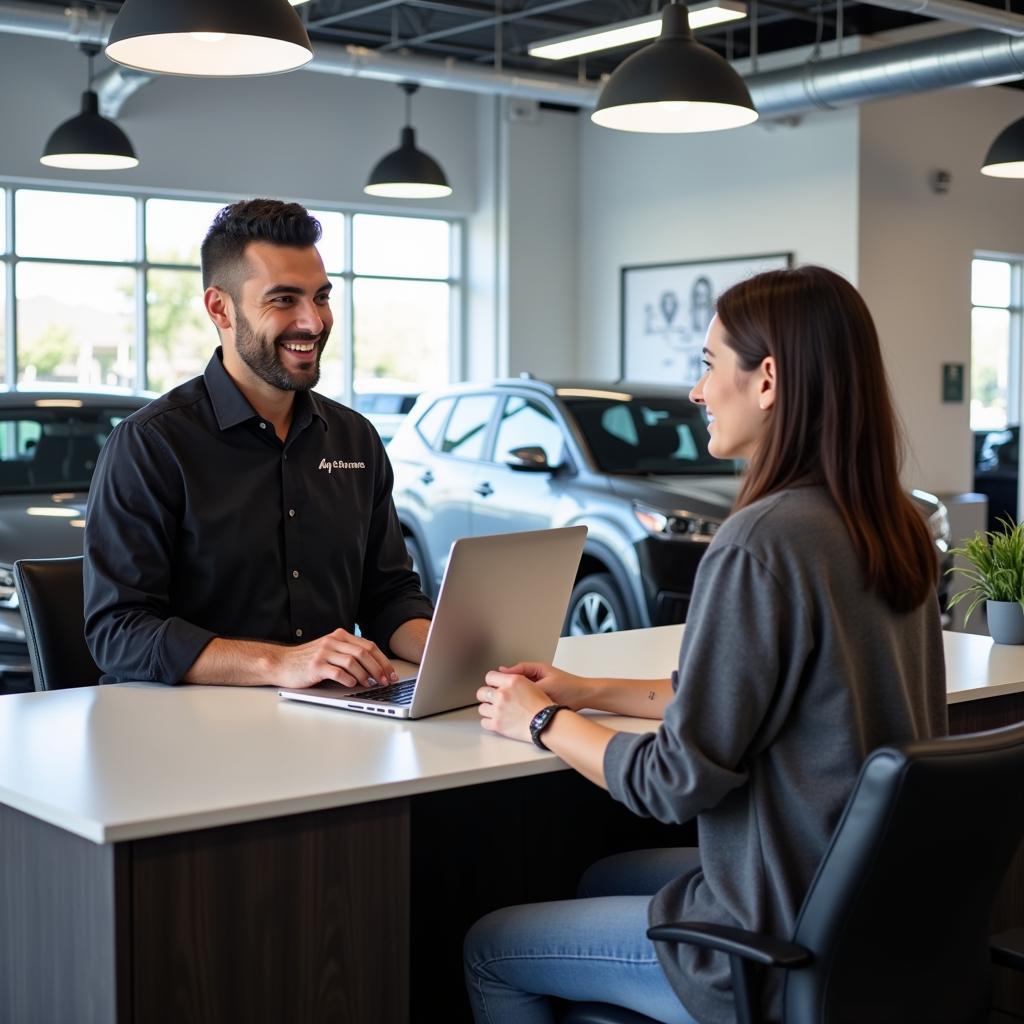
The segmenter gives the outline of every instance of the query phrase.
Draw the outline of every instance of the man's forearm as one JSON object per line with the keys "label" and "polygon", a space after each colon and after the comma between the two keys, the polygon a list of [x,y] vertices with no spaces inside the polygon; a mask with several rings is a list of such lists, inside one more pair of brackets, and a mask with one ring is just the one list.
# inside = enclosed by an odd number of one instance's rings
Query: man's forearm
{"label": "man's forearm", "polygon": [[403,660],[417,663],[421,661],[431,621],[427,619],[413,619],[405,622],[394,631],[389,640],[389,645],[393,654]]}
{"label": "man's forearm", "polygon": [[182,683],[256,686],[276,683],[274,668],[280,649],[279,645],[255,641],[214,638],[203,650],[182,678]]}

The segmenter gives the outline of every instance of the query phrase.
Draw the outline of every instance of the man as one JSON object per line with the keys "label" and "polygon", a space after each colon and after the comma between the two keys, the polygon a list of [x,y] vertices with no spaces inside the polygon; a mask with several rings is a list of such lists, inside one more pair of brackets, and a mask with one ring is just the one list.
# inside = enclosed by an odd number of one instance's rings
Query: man
{"label": "man", "polygon": [[106,683],[126,680],[305,687],[330,679],[349,687],[390,682],[397,678],[388,654],[416,662],[421,658],[432,608],[412,573],[391,496],[393,474],[374,427],[353,411],[312,392],[333,321],[329,303],[331,286],[317,252],[320,226],[300,205],[260,199],[237,203],[220,211],[201,246],[204,304],[222,342],[203,374],[156,400],[118,425],[106,441],[93,478],[85,536],[85,636]]}

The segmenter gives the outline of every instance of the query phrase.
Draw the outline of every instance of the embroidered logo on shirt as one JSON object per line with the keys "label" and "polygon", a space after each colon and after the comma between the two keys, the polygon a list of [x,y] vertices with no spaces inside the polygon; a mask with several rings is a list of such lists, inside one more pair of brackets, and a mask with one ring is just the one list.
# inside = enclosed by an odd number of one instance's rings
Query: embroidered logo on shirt
{"label": "embroidered logo on shirt", "polygon": [[321,459],[318,468],[321,470],[325,470],[330,474],[334,469],[345,470],[364,470],[366,467],[365,463],[361,461],[350,462],[341,460],[333,460]]}

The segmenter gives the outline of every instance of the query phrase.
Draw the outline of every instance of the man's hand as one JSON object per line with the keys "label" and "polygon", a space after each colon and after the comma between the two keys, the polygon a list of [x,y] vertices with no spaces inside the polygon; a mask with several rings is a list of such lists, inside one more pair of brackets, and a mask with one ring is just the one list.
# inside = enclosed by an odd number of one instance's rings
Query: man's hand
{"label": "man's hand", "polygon": [[399,678],[390,662],[374,643],[340,628],[327,635],[301,645],[271,647],[269,655],[271,662],[269,670],[276,684],[286,688],[308,688],[324,681],[335,681],[346,687],[372,686],[394,682]]}

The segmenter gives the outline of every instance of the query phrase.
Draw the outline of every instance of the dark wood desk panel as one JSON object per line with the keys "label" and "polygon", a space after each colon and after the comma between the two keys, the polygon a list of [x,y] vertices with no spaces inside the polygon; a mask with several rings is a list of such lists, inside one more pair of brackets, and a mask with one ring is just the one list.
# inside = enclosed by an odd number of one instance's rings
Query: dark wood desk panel
{"label": "dark wood desk panel", "polygon": [[[1024,695],[1019,693],[980,700],[954,703],[948,706],[950,733],[959,734],[986,730],[1024,722]],[[1024,924],[1024,844],[1022,844],[1012,861],[995,908],[993,923],[993,934]],[[1013,1018],[1024,1022],[1024,979],[1019,972],[1004,967],[995,967],[995,1005]],[[1022,780],[1022,799],[1024,799],[1024,780]]]}
{"label": "dark wood desk panel", "polygon": [[438,1019],[430,1010],[443,1008],[445,1024],[460,1024],[471,1020],[463,982],[462,943],[468,928],[485,913],[511,905],[574,897],[582,873],[596,860],[617,852],[655,847],[696,845],[696,825],[672,826],[637,817],[575,772],[563,772],[420,795],[412,800],[412,1021]]}
{"label": "dark wood desk panel", "polygon": [[124,886],[128,859],[125,850],[96,844],[5,805],[0,807],[0,1019],[5,1024],[130,1024],[130,960],[124,938],[129,931],[127,891]]}

